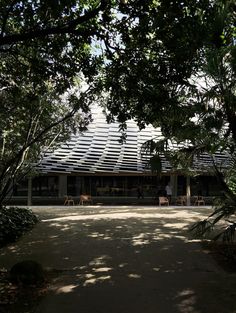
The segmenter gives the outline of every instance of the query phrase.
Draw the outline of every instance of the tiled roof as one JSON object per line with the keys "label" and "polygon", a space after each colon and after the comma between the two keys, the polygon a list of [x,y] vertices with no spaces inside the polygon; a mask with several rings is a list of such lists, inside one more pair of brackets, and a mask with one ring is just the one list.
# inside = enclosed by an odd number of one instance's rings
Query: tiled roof
{"label": "tiled roof", "polygon": [[[46,154],[38,166],[39,170],[43,173],[71,173],[92,174],[96,173],[119,174],[140,174],[147,170],[147,161],[142,157],[140,152],[142,144],[146,141],[154,138],[161,137],[160,129],[156,129],[149,125],[144,129],[140,131],[134,121],[128,121],[127,126],[127,138],[125,143],[121,144],[119,141],[121,134],[119,131],[119,124],[115,123],[107,124],[105,116],[100,108],[96,107],[92,110],[93,116],[93,121],[89,126],[87,131],[82,134],[73,135],[69,141],[63,144],[52,153]],[[212,163],[211,158],[206,154],[202,154],[199,158],[195,158],[194,167],[208,170]],[[223,166],[227,164],[228,155],[220,153],[215,155],[215,160]],[[171,166],[164,156],[162,158],[162,167],[164,173],[172,170]]]}

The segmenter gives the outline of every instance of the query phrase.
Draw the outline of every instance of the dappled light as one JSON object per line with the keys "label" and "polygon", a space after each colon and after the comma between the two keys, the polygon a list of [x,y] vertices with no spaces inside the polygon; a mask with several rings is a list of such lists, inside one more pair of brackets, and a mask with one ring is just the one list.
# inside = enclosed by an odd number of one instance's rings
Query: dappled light
{"label": "dappled light", "polygon": [[[150,219],[155,218],[172,218],[170,219],[177,218],[190,218],[189,213],[190,212],[178,212],[172,211],[172,214],[163,212],[163,213],[150,212],[144,213],[140,212],[114,212],[106,213],[92,214],[94,213],[89,214],[85,214],[81,215],[82,214],[75,215],[75,214],[51,219],[43,220],[43,222],[56,222],[75,221],[91,219],[95,220],[102,219],[126,219],[133,218],[137,219],[150,218]],[[54,223],[55,224],[52,224],[56,226],[60,224]]]}
{"label": "dappled light", "polygon": [[[32,232],[26,235],[16,244],[6,247],[0,251],[0,260],[2,265],[8,268],[17,261],[23,259],[34,259],[41,263],[45,268],[52,268],[59,272],[50,284],[51,303],[42,301],[41,312],[49,313],[58,297],[65,303],[72,306],[72,299],[82,311],[87,313],[104,312],[168,313],[205,313],[203,304],[206,291],[211,301],[210,307],[215,308],[210,290],[217,289],[219,282],[227,278],[218,275],[218,268],[208,254],[203,251],[198,240],[191,238],[188,232],[189,225],[203,217],[208,215],[209,211],[201,209],[201,214],[193,209],[147,207],[143,208],[129,208],[125,207],[96,209],[92,206],[84,210],[80,208],[76,215],[74,211],[69,215],[68,209],[57,214],[51,214],[35,227]],[[220,313],[232,313],[227,308]],[[159,306],[166,309],[158,311]],[[43,217],[47,215],[42,211]]]}
{"label": "dappled light", "polygon": [[94,272],[100,273],[98,272],[107,272],[112,270],[112,268],[104,267],[100,268],[96,268],[94,270],[93,268]]}
{"label": "dappled light", "polygon": [[109,260],[110,258],[110,257],[106,255],[102,255],[102,256],[96,258],[89,263],[89,265],[96,265],[98,266],[106,264],[106,260]]}
{"label": "dappled light", "polygon": [[128,277],[133,279],[137,279],[141,278],[141,275],[132,273],[131,273],[127,275]]}
{"label": "dappled light", "polygon": [[78,287],[75,285],[66,285],[64,286],[63,286],[59,288],[56,290],[56,294],[64,293],[68,293],[72,292],[75,287]]}
{"label": "dappled light", "polygon": [[94,278],[87,279],[83,284],[83,286],[86,286],[90,284],[94,284],[105,281],[106,280],[108,280],[112,277],[108,275],[104,275],[102,276],[101,276]]}
{"label": "dappled light", "polygon": [[179,313],[201,313],[201,311],[195,309],[195,305],[197,300],[197,296],[193,290],[189,289],[185,289],[185,290],[179,292],[177,296],[176,297],[179,302],[179,304],[177,305]]}

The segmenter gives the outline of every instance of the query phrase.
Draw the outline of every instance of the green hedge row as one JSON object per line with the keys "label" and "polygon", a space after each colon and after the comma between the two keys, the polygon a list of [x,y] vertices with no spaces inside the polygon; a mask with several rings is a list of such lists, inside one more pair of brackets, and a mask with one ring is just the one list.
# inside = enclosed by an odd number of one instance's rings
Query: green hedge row
{"label": "green hedge row", "polygon": [[26,232],[33,228],[34,225],[38,222],[38,218],[36,216],[31,210],[24,208],[13,207],[5,208],[7,207],[4,207],[0,208],[0,248],[8,243],[16,241],[18,238]]}

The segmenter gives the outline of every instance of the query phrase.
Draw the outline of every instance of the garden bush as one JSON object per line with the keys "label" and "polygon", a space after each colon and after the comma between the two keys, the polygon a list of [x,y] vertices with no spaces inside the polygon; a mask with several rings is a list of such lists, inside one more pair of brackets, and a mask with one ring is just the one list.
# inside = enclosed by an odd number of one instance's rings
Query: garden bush
{"label": "garden bush", "polygon": [[38,222],[38,218],[36,216],[31,210],[24,208],[13,207],[5,208],[7,207],[4,207],[0,208],[0,247],[1,247],[8,243],[16,241],[16,240],[26,232],[33,228],[34,225]]}

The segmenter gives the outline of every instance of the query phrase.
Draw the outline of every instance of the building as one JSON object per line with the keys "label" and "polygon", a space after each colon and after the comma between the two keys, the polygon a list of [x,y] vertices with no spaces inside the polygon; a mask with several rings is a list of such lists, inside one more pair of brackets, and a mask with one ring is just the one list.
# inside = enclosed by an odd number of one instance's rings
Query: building
{"label": "building", "polygon": [[[150,158],[145,155],[141,156],[141,148],[144,142],[157,137],[161,138],[161,133],[159,129],[154,129],[151,125],[140,131],[134,121],[128,122],[126,143],[121,144],[119,141],[121,135],[118,123],[107,124],[105,116],[100,108],[96,107],[92,110],[93,116],[93,122],[89,125],[88,129],[85,133],[72,136],[70,140],[62,145],[52,153],[47,153],[38,166],[40,175],[36,177],[28,183],[27,181],[16,187],[14,191],[14,195],[17,199],[26,198],[29,190],[29,197],[33,196],[33,201],[39,201],[62,202],[65,195],[70,195],[76,198],[83,193],[92,195],[96,199],[102,198],[108,200],[113,198],[126,199],[137,199],[140,188],[145,199],[153,199],[159,194],[163,193],[168,182],[170,181],[173,191],[173,196],[184,195],[196,195],[200,193],[206,197],[213,197],[220,194],[219,187],[215,178],[210,171],[211,165],[211,158],[206,154],[202,154],[199,158],[194,161],[195,168],[198,168],[201,175],[194,177],[187,177],[180,171],[173,170],[168,161],[162,155],[162,171],[161,175],[153,174],[147,166],[147,160]],[[219,164],[225,167],[228,159],[227,156],[220,153],[215,155],[215,160]]]}

